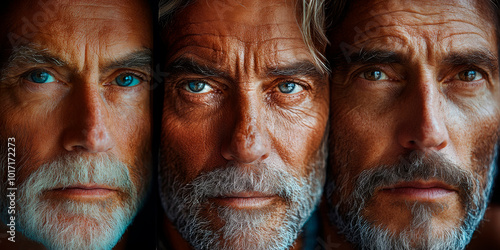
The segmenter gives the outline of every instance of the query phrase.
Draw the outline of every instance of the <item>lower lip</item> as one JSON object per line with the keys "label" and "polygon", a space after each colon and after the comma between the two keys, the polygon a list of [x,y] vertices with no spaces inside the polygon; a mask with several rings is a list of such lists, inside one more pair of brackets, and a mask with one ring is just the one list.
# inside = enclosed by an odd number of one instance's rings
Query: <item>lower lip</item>
{"label": "lower lip", "polygon": [[67,188],[63,189],[59,189],[51,190],[50,192],[54,193],[61,196],[80,198],[99,198],[108,196],[116,192],[115,190],[100,188],[84,189],[86,188]]}
{"label": "lower lip", "polygon": [[390,195],[395,195],[404,196],[409,198],[422,199],[427,199],[429,200],[442,198],[451,194],[455,192],[454,191],[446,189],[440,188],[425,188],[405,187],[398,187],[400,188],[384,189],[381,191],[383,192]]}
{"label": "lower lip", "polygon": [[231,197],[215,198],[211,199],[216,203],[223,206],[232,207],[238,209],[255,209],[264,207],[270,205],[272,202],[276,197],[272,196],[267,196],[263,197]]}

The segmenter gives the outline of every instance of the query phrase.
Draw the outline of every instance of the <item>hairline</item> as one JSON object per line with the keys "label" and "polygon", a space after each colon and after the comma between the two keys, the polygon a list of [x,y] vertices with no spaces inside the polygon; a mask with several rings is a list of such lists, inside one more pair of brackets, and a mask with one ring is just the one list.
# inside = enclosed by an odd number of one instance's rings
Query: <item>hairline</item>
{"label": "hairline", "polygon": [[[321,73],[329,75],[330,71],[325,54],[326,47],[329,43],[326,33],[326,23],[325,4],[326,0],[295,0],[297,16],[296,17],[297,24],[302,36],[302,39],[311,55],[313,59],[313,62]],[[160,0],[159,15],[159,20],[162,30],[162,34],[166,30],[168,25],[172,23],[176,15],[175,13],[182,10],[197,0],[172,0],[168,1],[164,0]]]}

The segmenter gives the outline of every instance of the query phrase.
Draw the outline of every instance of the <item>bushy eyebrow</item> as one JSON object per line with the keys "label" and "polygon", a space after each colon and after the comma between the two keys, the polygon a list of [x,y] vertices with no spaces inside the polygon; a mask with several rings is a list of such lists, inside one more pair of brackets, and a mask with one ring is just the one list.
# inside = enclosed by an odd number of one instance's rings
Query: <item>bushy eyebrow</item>
{"label": "bushy eyebrow", "polygon": [[[168,75],[191,74],[208,77],[214,77],[229,78],[229,75],[225,72],[215,68],[206,65],[200,64],[191,59],[185,58],[179,58],[173,62],[168,66],[166,70]],[[309,61],[300,61],[302,62],[297,62],[290,65],[280,66],[267,68],[265,72],[266,76],[304,76],[316,78],[321,78],[326,76],[320,72],[316,66],[316,65]]]}
{"label": "bushy eyebrow", "polygon": [[267,76],[303,76],[320,79],[326,76],[317,68],[315,64],[309,61],[300,61],[294,63],[290,65],[279,66],[272,68],[267,68]]}
{"label": "bushy eyebrow", "polygon": [[61,59],[49,53],[47,49],[39,49],[32,45],[28,44],[26,45],[22,45],[14,47],[6,63],[5,62],[6,67],[4,69],[8,68],[15,67],[20,64],[33,64],[37,65],[44,64],[52,64],[58,66],[64,66],[68,64],[68,63]]}
{"label": "bushy eyebrow", "polygon": [[[21,65],[45,65],[49,64],[61,67],[69,65],[69,63],[58,57],[53,55],[46,49],[40,49],[31,44],[27,44],[14,47],[2,71],[2,75],[4,75],[8,69],[19,67]],[[121,58],[112,61],[101,68],[102,72],[119,68],[138,68],[147,71],[151,71],[152,55],[151,49],[143,48],[141,49],[130,53]]]}
{"label": "bushy eyebrow", "polygon": [[137,68],[142,69],[146,71],[150,71],[152,62],[152,51],[147,48],[142,48],[141,50],[135,51],[128,54],[121,58],[114,60],[107,64],[102,68],[103,72],[110,70],[121,68]]}
{"label": "bushy eyebrow", "polygon": [[195,62],[193,59],[187,58],[178,58],[168,65],[166,69],[168,76],[174,75],[185,74],[191,74],[209,77],[221,77],[226,78],[228,77],[227,73],[213,67]]}
{"label": "bushy eyebrow", "polygon": [[[360,50],[359,52],[351,54],[351,55],[344,58],[348,61],[343,64],[340,60],[336,60],[336,67],[340,69],[345,69],[353,65],[378,64],[386,64],[395,63],[402,64],[404,61],[404,56],[398,52],[386,50]],[[448,65],[475,65],[488,67],[494,72],[498,71],[499,64],[498,61],[498,57],[488,50],[483,48],[473,50],[453,52],[445,56],[445,58],[441,62]],[[336,58],[341,57],[340,53]]]}
{"label": "bushy eyebrow", "polygon": [[497,72],[499,66],[498,61],[498,57],[490,51],[486,49],[476,49],[478,50],[463,51],[455,52],[451,53],[444,58],[443,63],[450,65],[475,65],[487,67],[493,72]]}
{"label": "bushy eyebrow", "polygon": [[403,55],[397,52],[388,50],[361,50],[357,53],[353,53],[349,58],[351,64],[381,64],[398,63],[402,63],[404,59],[403,60]]}

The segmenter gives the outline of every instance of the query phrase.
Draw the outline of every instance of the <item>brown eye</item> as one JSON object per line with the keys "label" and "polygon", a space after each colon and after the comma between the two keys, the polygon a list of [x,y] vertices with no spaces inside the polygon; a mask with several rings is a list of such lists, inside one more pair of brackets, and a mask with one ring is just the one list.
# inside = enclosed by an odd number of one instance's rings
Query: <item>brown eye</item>
{"label": "brown eye", "polygon": [[468,82],[482,79],[483,77],[481,73],[477,71],[473,70],[466,70],[459,72],[456,78],[457,78],[462,81],[466,81]]}
{"label": "brown eye", "polygon": [[387,75],[383,72],[379,70],[369,70],[361,73],[359,77],[360,77],[367,80],[372,81],[386,80],[388,79]]}

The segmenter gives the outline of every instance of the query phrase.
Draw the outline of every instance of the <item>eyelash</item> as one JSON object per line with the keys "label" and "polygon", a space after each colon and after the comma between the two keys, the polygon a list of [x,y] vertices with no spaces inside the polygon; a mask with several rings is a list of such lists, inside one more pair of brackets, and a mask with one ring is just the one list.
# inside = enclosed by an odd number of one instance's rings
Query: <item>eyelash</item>
{"label": "eyelash", "polygon": [[350,75],[351,76],[351,80],[350,81],[356,80],[362,73],[370,71],[380,71],[384,73],[388,78],[388,79],[384,81],[390,81],[397,80],[390,76],[393,75],[388,73],[387,67],[390,67],[390,65],[383,67],[375,65],[367,65],[369,66],[361,67],[359,68],[354,70]]}
{"label": "eyelash", "polygon": [[455,71],[455,75],[454,73],[453,77],[459,73],[463,71],[469,70],[472,71],[476,71],[480,73],[483,77],[484,80],[489,80],[489,76],[487,72],[484,70],[476,66],[472,65],[466,65]]}
{"label": "eyelash", "polygon": [[[117,73],[113,75],[112,81],[113,81],[120,75],[125,74],[129,74],[134,76],[135,77],[136,77],[142,82],[148,81],[150,79],[147,79],[146,75],[132,71],[125,70],[127,71],[122,71]],[[142,84],[137,84],[140,85]]]}
{"label": "eyelash", "polygon": [[[215,82],[215,83],[212,81],[208,81],[204,79],[194,78],[183,78],[179,80],[175,79],[166,80],[165,83],[167,84],[171,84],[173,85],[169,85],[177,89],[184,89],[186,85],[187,84],[192,81],[197,81],[202,82],[212,87],[214,92],[219,92],[228,88],[224,84],[223,86],[219,86],[222,84]],[[288,79],[278,79],[274,81],[273,82],[269,88],[270,89],[274,92],[277,91],[276,89],[280,83],[289,82],[296,84],[300,86],[305,90],[310,90],[311,86],[307,83],[306,82],[295,79],[290,79],[286,78]]]}

